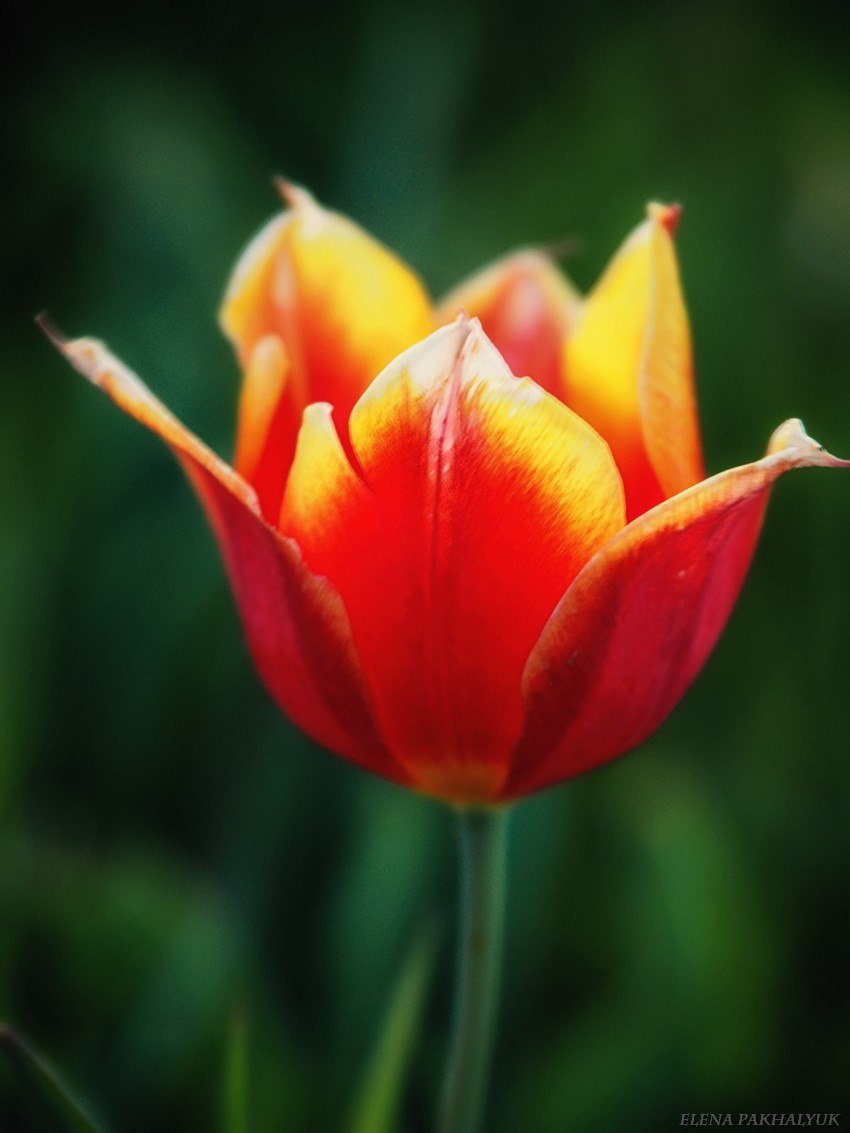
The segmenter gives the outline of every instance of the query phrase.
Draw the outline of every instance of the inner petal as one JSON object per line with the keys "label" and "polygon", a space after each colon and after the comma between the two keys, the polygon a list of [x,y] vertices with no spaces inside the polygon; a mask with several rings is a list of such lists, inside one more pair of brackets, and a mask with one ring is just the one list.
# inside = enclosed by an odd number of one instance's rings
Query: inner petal
{"label": "inner petal", "polygon": [[234,273],[221,312],[222,325],[236,347],[245,375],[237,443],[237,464],[258,491],[265,516],[277,517],[303,411],[310,402],[327,401],[334,405],[342,428],[357,398],[391,359],[433,329],[430,300],[416,275],[388,249],[347,218],[321,207],[305,190],[285,186],[288,210],[270,222],[244,253]]}
{"label": "inner petal", "polygon": [[549,257],[541,252],[529,249],[509,254],[462,283],[443,300],[438,310],[440,318],[451,319],[460,310],[479,319],[486,334],[500,352],[512,373],[530,377],[551,394],[564,401],[564,342],[580,310],[579,297]]}
{"label": "inner petal", "polygon": [[631,234],[586,300],[575,329],[566,343],[566,401],[608,441],[624,479],[629,520],[703,478],[701,451],[693,387],[690,335],[671,234],[680,210],[675,206],[649,205],[648,219]]}

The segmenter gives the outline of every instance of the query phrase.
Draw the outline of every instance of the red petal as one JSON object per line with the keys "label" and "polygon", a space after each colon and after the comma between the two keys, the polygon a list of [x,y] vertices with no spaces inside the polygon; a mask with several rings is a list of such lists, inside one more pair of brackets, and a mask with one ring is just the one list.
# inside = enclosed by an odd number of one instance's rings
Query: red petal
{"label": "red petal", "polygon": [[479,318],[485,333],[502,355],[513,374],[529,377],[555,397],[564,400],[564,344],[569,330],[578,315],[581,301],[554,263],[542,252],[526,249],[503,258],[461,284],[444,299],[437,314],[444,320],[454,318],[459,310]]}
{"label": "red petal", "polygon": [[329,578],[343,598],[385,741],[423,790],[459,801],[487,798],[498,792],[507,770],[507,757],[522,725],[521,672],[529,652],[565,585],[623,522],[622,485],[606,446],[579,418],[529,380],[516,380],[476,324],[463,321],[442,329],[394,361],[361,398],[351,415],[351,442],[359,469],[355,473],[332,426],[328,406],[314,406],[307,412],[283,506],[280,528],[298,540],[309,568]]}
{"label": "red petal", "polygon": [[315,576],[303,564],[297,545],[283,538],[262,519],[253,490],[163,406],[144,384],[101,344],[88,338],[69,342],[51,334],[56,345],[75,368],[106,392],[122,409],[161,437],[172,449],[198,493],[218,540],[241,614],[253,661],[273,698],[294,722],[324,746],[382,775],[404,782],[407,776],[387,754],[376,735],[346,617],[338,595],[326,580]]}
{"label": "red petal", "polygon": [[254,345],[244,376],[240,398],[236,449],[234,464],[236,471],[255,489],[262,514],[272,522],[276,519],[285,482],[293,456],[302,409],[302,398],[295,384],[292,365],[281,338],[269,333]]}
{"label": "red petal", "polygon": [[530,655],[522,681],[527,708],[526,727],[517,747],[505,796],[519,796],[584,772],[637,746],[663,722],[701,669],[728,618],[746,574],[773,482],[789,468],[811,466],[850,467],[850,462],[837,460],[806,436],[799,421],[789,421],[776,432],[763,460],[720,474],[671,499],[625,528],[588,564],[567,591]]}

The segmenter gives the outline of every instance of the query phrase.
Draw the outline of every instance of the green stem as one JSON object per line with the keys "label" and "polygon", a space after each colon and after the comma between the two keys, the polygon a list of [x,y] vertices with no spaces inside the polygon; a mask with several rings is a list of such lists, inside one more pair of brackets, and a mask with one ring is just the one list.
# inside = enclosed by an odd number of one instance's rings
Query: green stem
{"label": "green stem", "polygon": [[469,808],[459,811],[461,910],[453,1041],[447,1067],[438,1126],[439,1133],[478,1133],[481,1127],[494,1040],[501,966],[505,897],[505,839],[508,809]]}

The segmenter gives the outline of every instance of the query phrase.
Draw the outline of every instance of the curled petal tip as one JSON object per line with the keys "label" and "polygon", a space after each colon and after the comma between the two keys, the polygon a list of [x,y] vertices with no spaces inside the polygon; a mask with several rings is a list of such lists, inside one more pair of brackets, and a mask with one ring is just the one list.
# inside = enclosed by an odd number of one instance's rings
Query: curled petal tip
{"label": "curled petal tip", "polygon": [[783,422],[773,433],[768,446],[768,455],[781,455],[796,465],[803,466],[838,467],[845,468],[850,466],[850,460],[841,459],[831,454],[818,442],[808,435],[802,422],[798,417]]}
{"label": "curled petal tip", "polygon": [[52,328],[41,326],[50,340],[76,370],[95,385],[102,385],[103,376],[111,357],[102,343],[87,337],[71,339]]}
{"label": "curled petal tip", "polygon": [[666,228],[671,237],[675,235],[682,212],[682,204],[676,203],[666,205],[651,201],[647,207],[647,215],[650,220],[661,224]]}
{"label": "curled petal tip", "polygon": [[96,385],[102,384],[101,379],[105,367],[104,360],[110,357],[102,343],[87,337],[71,339],[58,329],[46,313],[40,313],[34,321],[51,343],[77,371]]}
{"label": "curled petal tip", "polygon": [[36,325],[48,339],[57,349],[62,350],[68,345],[69,339],[59,329],[52,320],[46,311],[42,311],[35,317],[34,321]]}

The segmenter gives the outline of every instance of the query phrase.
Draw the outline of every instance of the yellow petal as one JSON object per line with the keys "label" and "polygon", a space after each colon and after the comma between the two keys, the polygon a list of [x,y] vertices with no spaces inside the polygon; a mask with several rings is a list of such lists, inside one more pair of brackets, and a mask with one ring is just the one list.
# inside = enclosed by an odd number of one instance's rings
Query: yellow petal
{"label": "yellow petal", "polygon": [[346,416],[357,397],[393,357],[426,335],[434,327],[430,301],[419,279],[399,258],[349,219],[321,207],[304,189],[285,186],[289,209],[269,223],[248,247],[236,267],[220,314],[222,325],[246,366],[258,338],[270,333],[279,335],[291,360],[296,384],[301,391],[303,404],[325,400]]}
{"label": "yellow petal", "polygon": [[260,339],[267,335],[280,333],[279,320],[273,304],[277,259],[285,245],[285,235],[293,220],[289,211],[275,216],[264,225],[243,251],[231,275],[219,314],[220,325],[226,335],[234,345],[243,368],[247,367],[254,349]]}
{"label": "yellow petal", "polygon": [[[278,512],[303,410],[309,403],[326,402],[334,406],[337,421],[344,431],[350,409],[375,376],[399,353],[429,333],[434,321],[428,297],[416,276],[396,256],[351,221],[320,206],[305,190],[285,185],[288,210],[271,221],[251,243],[236,266],[221,312],[221,325],[234,344],[247,377],[236,450],[251,466],[250,477],[261,499],[265,515],[274,518]],[[287,359],[284,384],[275,357],[270,360],[264,344],[276,339]],[[269,392],[276,381],[279,386],[279,404],[272,405]]]}
{"label": "yellow petal", "polygon": [[647,220],[629,237],[587,299],[577,326],[566,347],[567,402],[606,438],[624,477],[629,519],[704,478],[693,385],[691,340],[671,235],[680,211],[674,206],[649,205]]}

